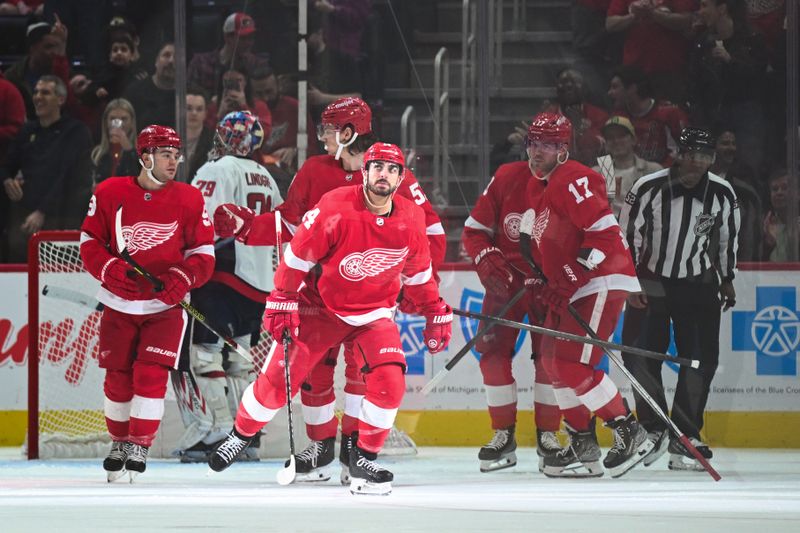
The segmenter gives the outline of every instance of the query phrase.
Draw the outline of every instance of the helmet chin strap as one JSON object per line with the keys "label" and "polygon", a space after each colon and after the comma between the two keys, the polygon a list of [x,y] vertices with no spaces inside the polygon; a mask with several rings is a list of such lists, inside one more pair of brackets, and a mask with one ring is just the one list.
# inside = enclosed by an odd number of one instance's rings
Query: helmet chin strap
{"label": "helmet chin strap", "polygon": [[362,170],[363,180],[363,184],[362,189],[366,203],[374,209],[380,209],[385,207],[390,206],[397,191],[403,179],[403,175],[401,174],[396,185],[389,196],[387,202],[383,205],[377,205],[372,202],[369,197],[368,178],[368,173],[366,170]]}
{"label": "helmet chin strap", "polygon": [[344,144],[340,142],[340,134],[341,132],[337,130],[335,135],[335,139],[338,147],[335,156],[335,160],[339,160],[342,152],[345,147],[352,145],[358,136],[358,132],[354,132],[352,138],[348,142]]}
{"label": "helmet chin strap", "polygon": [[[146,174],[149,179],[155,184],[160,187],[164,186],[166,183],[159,180],[153,175],[152,171],[154,167],[154,162],[149,169],[146,165],[141,157],[139,160],[140,165],[146,170]],[[153,160],[152,153],[150,159]]]}

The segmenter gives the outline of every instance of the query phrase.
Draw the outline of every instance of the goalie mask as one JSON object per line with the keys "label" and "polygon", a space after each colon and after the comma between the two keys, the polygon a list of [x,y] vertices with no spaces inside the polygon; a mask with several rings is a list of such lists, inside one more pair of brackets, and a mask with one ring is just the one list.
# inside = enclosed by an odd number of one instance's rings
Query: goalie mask
{"label": "goalie mask", "polygon": [[227,114],[219,123],[216,130],[212,152],[212,160],[227,155],[245,157],[261,147],[264,140],[264,130],[257,117],[248,111],[235,111]]}
{"label": "goalie mask", "polygon": [[[337,151],[334,159],[339,159],[344,148],[353,144],[359,135],[365,135],[372,132],[371,122],[372,114],[371,109],[362,99],[354,97],[345,97],[337,100],[326,107],[321,116],[321,120],[317,130],[317,138],[321,141],[326,130],[331,129],[335,131],[335,140],[337,144]],[[342,143],[340,137],[341,131],[350,126],[353,134],[349,141]]]}

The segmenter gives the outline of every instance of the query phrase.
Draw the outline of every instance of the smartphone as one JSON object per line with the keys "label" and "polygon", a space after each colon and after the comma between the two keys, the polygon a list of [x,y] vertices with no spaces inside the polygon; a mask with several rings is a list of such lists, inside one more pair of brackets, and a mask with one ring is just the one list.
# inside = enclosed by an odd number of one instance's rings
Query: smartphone
{"label": "smartphone", "polygon": [[239,80],[233,79],[223,79],[223,89],[226,91],[232,90],[237,91],[240,91]]}
{"label": "smartphone", "polygon": [[111,120],[111,129],[115,128],[119,129],[122,128],[123,124],[123,120],[119,118],[115,118]]}

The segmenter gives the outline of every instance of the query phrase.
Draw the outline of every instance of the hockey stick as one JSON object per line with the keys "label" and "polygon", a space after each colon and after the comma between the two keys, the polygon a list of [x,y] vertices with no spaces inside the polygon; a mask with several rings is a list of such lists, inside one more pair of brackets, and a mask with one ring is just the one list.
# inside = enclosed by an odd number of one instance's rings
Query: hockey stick
{"label": "hockey stick", "polygon": [[694,368],[699,368],[699,361],[685,358],[675,357],[661,353],[639,348],[615,343],[589,337],[572,334],[542,327],[484,314],[454,309],[453,313],[459,316],[491,322],[518,329],[562,339],[595,346],[611,350],[618,350],[652,359],[675,363],[679,365]]}
{"label": "hockey stick", "polygon": [[[715,481],[719,481],[721,476],[702,455],[686,436],[662,410],[657,403],[625,366],[623,362],[607,348],[601,347],[607,356],[626,377],[632,386],[649,405],[660,419],[665,422],[685,448],[691,453]],[[520,226],[520,246],[521,254],[537,276],[546,284],[547,278],[533,259],[531,247],[531,234],[527,229],[533,227],[533,221],[529,219],[533,213],[531,209],[525,213]],[[601,340],[597,334],[581,316],[571,303],[567,303],[567,310],[573,318],[592,339]]]}
{"label": "hockey stick", "polygon": [[[284,329],[282,339],[284,355],[284,370],[286,386],[287,413],[290,450],[290,458],[285,462],[285,466],[276,475],[276,479],[279,485],[288,485],[294,482],[296,475],[296,469],[295,446],[293,432],[292,393],[291,389],[289,351],[290,335],[288,330]],[[279,264],[282,257],[282,241],[281,215],[280,211],[275,211],[276,250],[278,254]]]}
{"label": "hockey stick", "polygon": [[[475,334],[445,365],[421,390],[422,395],[428,395],[449,373],[452,369],[473,347],[477,343],[479,339],[500,322],[493,320],[488,320],[488,323],[481,328]],[[509,302],[498,311],[498,315],[502,317],[506,315],[522,297],[527,289],[523,286],[512,298]],[[460,313],[457,308],[452,311],[460,316],[466,316]],[[471,319],[477,317],[467,317]]]}
{"label": "hockey stick", "polygon": [[78,304],[89,308],[95,311],[101,311],[104,309],[104,305],[96,300],[96,299],[78,291],[57,286],[45,285],[42,289],[42,295]]}
{"label": "hockey stick", "polygon": [[[122,206],[120,205],[116,212],[115,223],[115,232],[118,252],[123,260],[127,263],[140,275],[149,281],[154,287],[157,292],[163,291],[164,287],[163,282],[154,276],[135,261],[127,249],[127,243],[122,231]],[[254,362],[253,357],[231,337],[220,332],[208,323],[204,315],[199,310],[183,300],[178,303],[188,314],[194,318],[204,326],[212,333],[223,340],[228,346],[249,362]]]}

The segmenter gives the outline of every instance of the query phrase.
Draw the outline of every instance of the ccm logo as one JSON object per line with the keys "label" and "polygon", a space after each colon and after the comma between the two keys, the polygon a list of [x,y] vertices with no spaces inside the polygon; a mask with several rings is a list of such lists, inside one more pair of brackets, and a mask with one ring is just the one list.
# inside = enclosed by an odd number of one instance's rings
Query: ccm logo
{"label": "ccm logo", "polygon": [[157,354],[175,358],[178,355],[175,352],[152,346],[147,346],[145,351],[155,353]]}

